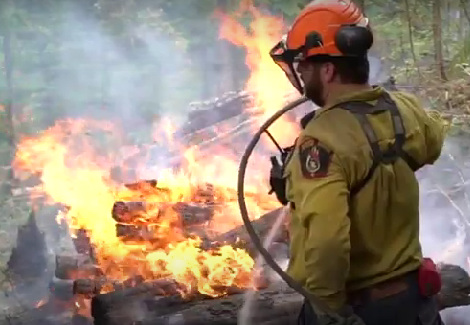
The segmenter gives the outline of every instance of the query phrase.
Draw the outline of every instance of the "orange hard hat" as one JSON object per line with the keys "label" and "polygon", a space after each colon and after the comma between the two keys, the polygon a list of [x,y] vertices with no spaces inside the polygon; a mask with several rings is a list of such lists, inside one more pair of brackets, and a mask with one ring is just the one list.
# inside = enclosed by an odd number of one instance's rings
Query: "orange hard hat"
{"label": "orange hard hat", "polygon": [[283,38],[270,52],[272,58],[284,71],[289,79],[298,90],[303,92],[303,86],[293,66],[300,61],[313,57],[351,57],[366,56],[373,42],[373,35],[369,28],[368,20],[357,6],[350,0],[314,0],[303,9],[297,17],[288,32]]}

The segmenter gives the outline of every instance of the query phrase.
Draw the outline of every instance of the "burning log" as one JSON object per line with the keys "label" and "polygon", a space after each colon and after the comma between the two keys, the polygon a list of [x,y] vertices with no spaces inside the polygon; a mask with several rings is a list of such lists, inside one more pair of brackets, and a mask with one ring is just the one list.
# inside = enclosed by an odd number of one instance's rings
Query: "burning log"
{"label": "burning log", "polygon": [[191,106],[196,107],[189,112],[188,121],[175,135],[177,138],[186,136],[206,127],[212,126],[230,118],[243,114],[246,106],[252,103],[253,99],[253,95],[247,92],[228,92],[219,98],[215,98],[214,100],[201,103],[192,103]]}
{"label": "burning log", "polygon": [[77,276],[98,276],[102,275],[101,270],[96,266],[88,255],[82,254],[77,255],[56,255],[55,261],[56,259],[55,277],[59,279],[71,279]]}
{"label": "burning log", "polygon": [[135,276],[137,277],[130,278],[124,281],[120,281],[110,280],[103,277],[92,279],[77,279],[73,281],[73,288],[72,290],[74,294],[78,294],[90,296],[100,294],[103,289],[110,291],[116,291],[123,290],[126,288],[132,288],[145,282],[142,276]]}
{"label": "burning log", "polygon": [[108,282],[106,279],[77,279],[73,281],[72,286],[72,290],[74,294],[89,295],[95,295],[100,293],[102,289]]}
{"label": "burning log", "polygon": [[93,261],[95,258],[95,252],[88,233],[86,229],[79,229],[72,238],[73,243],[76,250],[79,254],[84,254],[89,256]]}
{"label": "burning log", "polygon": [[136,191],[140,191],[145,190],[151,188],[155,188],[157,185],[157,180],[153,179],[151,180],[141,180],[137,182],[134,183],[124,184],[125,187],[131,190]]}
{"label": "burning log", "polygon": [[148,215],[150,220],[147,221],[152,222],[157,222],[160,217],[171,211],[182,217],[183,226],[188,226],[202,224],[212,219],[214,211],[212,205],[201,204],[201,205],[189,203],[181,202],[173,204],[168,204],[148,202],[126,202],[118,201],[113,204],[112,213],[113,219],[122,224],[132,223],[136,223],[140,220],[144,219]]}
{"label": "burning log", "polygon": [[[92,313],[95,325],[129,325],[137,322],[141,325],[162,324],[172,323],[190,325],[203,325],[210,324],[237,325],[239,311],[243,304],[244,296],[240,294],[231,295],[217,299],[196,299],[188,300],[179,296],[159,297],[153,297],[161,293],[160,288],[153,289],[154,281],[146,285],[117,292],[95,296],[92,301]],[[281,283],[257,292],[254,304],[250,309],[252,321],[257,324],[270,325],[276,325],[295,324],[303,299],[300,295]],[[459,266],[443,264],[439,267],[443,281],[443,286],[438,298],[440,302],[440,309],[470,305],[470,276]],[[170,289],[176,284],[169,282]]]}

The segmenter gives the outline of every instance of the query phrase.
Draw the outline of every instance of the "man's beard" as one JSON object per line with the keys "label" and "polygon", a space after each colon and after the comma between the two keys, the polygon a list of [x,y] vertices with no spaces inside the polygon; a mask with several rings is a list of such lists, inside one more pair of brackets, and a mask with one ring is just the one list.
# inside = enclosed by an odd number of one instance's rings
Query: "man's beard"
{"label": "man's beard", "polygon": [[305,96],[309,99],[315,104],[320,107],[322,107],[325,105],[325,101],[323,97],[323,93],[324,87],[322,83],[321,83],[319,70],[315,69],[312,78],[305,85]]}

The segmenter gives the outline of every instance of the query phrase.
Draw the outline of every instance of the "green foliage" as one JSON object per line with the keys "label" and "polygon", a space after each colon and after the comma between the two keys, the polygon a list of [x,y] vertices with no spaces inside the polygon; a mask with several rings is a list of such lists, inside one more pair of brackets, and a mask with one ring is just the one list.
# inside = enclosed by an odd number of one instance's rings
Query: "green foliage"
{"label": "green foliage", "polygon": [[[244,66],[243,49],[231,49],[236,65],[221,67],[221,54],[217,51],[219,22],[213,14],[217,8],[230,12],[237,10],[241,2],[237,0],[106,0],[60,1],[6,0],[1,2],[1,31],[8,27],[12,32],[11,45],[14,89],[13,98],[17,116],[25,107],[32,111],[34,122],[17,123],[17,132],[33,132],[48,126],[55,120],[78,111],[88,112],[88,106],[120,106],[112,100],[124,98],[126,93],[139,92],[135,103],[122,103],[122,106],[132,106],[133,114],[149,122],[163,112],[175,113],[186,108],[189,101],[217,95],[215,84],[226,70],[234,69],[238,85],[243,84],[247,74],[237,67]],[[409,0],[409,21],[404,0],[364,0],[363,4],[375,30],[377,51],[399,83],[413,83],[434,78],[437,74],[434,68],[433,17],[432,1]],[[470,34],[468,8],[463,8],[461,0],[447,0],[442,6],[442,38],[447,71],[450,77],[467,77],[459,65],[470,61]],[[256,6],[291,21],[310,0],[253,0]],[[5,77],[0,78],[0,104],[6,97]],[[96,45],[92,53],[82,45],[88,41]],[[129,85],[129,89],[116,88],[115,83]],[[5,69],[4,55],[0,55],[0,66]],[[411,27],[413,50],[409,33],[409,24]],[[150,133],[145,128],[135,133]],[[157,40],[149,43],[149,34]],[[145,29],[146,37],[138,34]],[[416,55],[416,63],[413,57],[412,49]],[[247,23],[245,16],[241,22]],[[418,71],[423,75],[418,79]],[[3,37],[0,44],[3,49]]]}

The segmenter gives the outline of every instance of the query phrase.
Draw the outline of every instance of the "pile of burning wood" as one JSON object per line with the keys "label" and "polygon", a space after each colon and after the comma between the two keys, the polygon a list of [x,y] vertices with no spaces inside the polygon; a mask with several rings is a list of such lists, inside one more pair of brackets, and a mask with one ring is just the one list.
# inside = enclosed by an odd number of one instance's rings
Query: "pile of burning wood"
{"label": "pile of burning wood", "polygon": [[[226,288],[224,296],[214,297],[195,292],[188,295],[184,294],[180,283],[170,279],[146,280],[142,277],[129,278],[125,281],[115,281],[106,278],[104,271],[95,263],[93,249],[88,240],[86,235],[83,231],[74,241],[78,254],[74,256],[56,256],[55,278],[51,286],[52,292],[63,299],[75,299],[77,308],[82,304],[82,308],[91,308],[91,315],[96,325],[134,324],[177,324],[200,325],[209,323],[222,324],[237,324],[238,313],[244,302],[243,291],[250,290],[236,287]],[[303,298],[281,283],[263,283],[258,285],[255,304],[252,308],[252,316],[259,324],[294,324]],[[470,278],[463,269],[455,265],[441,264],[440,269],[443,279],[443,288],[440,295],[441,309],[470,304]],[[221,236],[218,241],[211,243],[228,242],[246,248],[255,257],[254,247],[244,240],[248,237],[243,227],[238,227]],[[265,237],[281,211],[276,209],[253,222],[261,237]],[[152,232],[142,231],[122,231],[118,226],[116,230],[129,238],[135,236],[139,237]],[[285,227],[273,240],[278,243],[288,244]],[[132,208],[142,209],[142,205],[132,203],[126,205],[125,213],[132,214]],[[184,212],[189,219],[198,219],[198,210]],[[123,215],[121,210],[117,219],[122,220]],[[119,207],[124,202],[118,202]]]}
{"label": "pile of burning wood", "polygon": [[[208,308],[214,304],[214,298],[239,294],[247,289],[250,279],[244,281],[245,286],[236,283],[232,286],[216,288],[218,293],[204,294],[197,290],[187,291],[185,285],[170,278],[156,279],[146,279],[142,273],[123,281],[108,278],[106,272],[97,262],[95,249],[88,237],[86,231],[80,230],[73,239],[77,254],[73,256],[57,255],[56,261],[55,277],[51,284],[51,292],[62,300],[75,299],[78,314],[90,312],[96,324],[131,324],[138,320],[143,321],[149,317],[149,322],[155,321],[155,317],[164,317],[156,314],[152,311],[164,311],[166,316],[178,305],[182,308],[188,308],[198,301],[204,300]],[[201,239],[199,248],[206,251],[215,250],[226,244],[248,251],[252,257],[256,257],[256,249],[251,245],[242,225],[221,234],[211,234],[209,224],[217,208],[225,203],[228,196],[224,196],[224,202],[219,202],[216,193],[218,188],[211,186],[206,186],[196,191],[191,203],[159,204],[145,201],[115,202],[110,213],[116,222],[116,234],[121,240],[130,244],[144,242],[151,247],[150,250],[161,249],[172,243],[162,241],[162,237],[158,236],[159,216],[168,215],[168,208],[178,216],[176,228],[183,229],[185,239],[194,235]],[[265,237],[281,211],[275,210],[254,221],[255,226],[261,237]],[[129,188],[152,196],[152,188],[156,191],[166,190],[157,187],[157,181],[151,180],[125,185]],[[287,238],[285,228],[274,238],[274,242],[286,244]],[[252,285],[259,289],[265,283],[258,283]],[[234,313],[240,303],[232,307]],[[130,303],[133,307],[129,308]]]}

